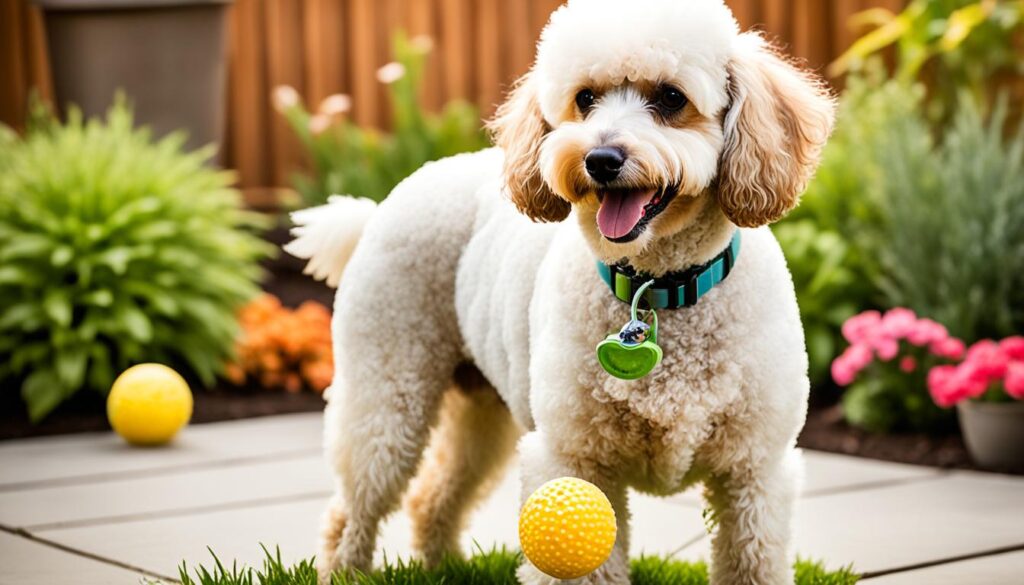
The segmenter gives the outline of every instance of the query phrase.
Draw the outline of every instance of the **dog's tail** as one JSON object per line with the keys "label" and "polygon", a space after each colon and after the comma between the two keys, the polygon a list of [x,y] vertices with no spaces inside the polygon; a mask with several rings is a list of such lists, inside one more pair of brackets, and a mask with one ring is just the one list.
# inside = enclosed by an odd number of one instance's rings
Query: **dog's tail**
{"label": "dog's tail", "polygon": [[296,227],[292,228],[291,233],[294,239],[283,247],[285,251],[299,258],[309,260],[303,272],[311,275],[318,280],[325,280],[329,286],[336,287],[345,268],[377,204],[369,199],[335,195],[329,198],[327,204],[294,212],[291,217]]}

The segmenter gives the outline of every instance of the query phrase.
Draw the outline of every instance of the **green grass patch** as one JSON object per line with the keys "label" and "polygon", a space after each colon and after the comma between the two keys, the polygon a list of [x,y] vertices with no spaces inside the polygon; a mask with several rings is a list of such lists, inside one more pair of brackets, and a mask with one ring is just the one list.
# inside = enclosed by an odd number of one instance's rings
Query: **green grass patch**
{"label": "green grass patch", "polygon": [[[516,585],[515,571],[521,561],[521,553],[498,548],[489,552],[481,551],[468,559],[449,558],[434,569],[426,569],[419,561],[406,561],[386,562],[382,568],[370,574],[346,575],[339,573],[333,576],[333,585]],[[210,567],[200,566],[190,569],[183,563],[179,571],[182,585],[317,585],[317,576],[312,560],[305,560],[288,568],[281,561],[279,551],[272,554],[264,547],[265,557],[261,568],[239,567],[233,562],[229,568],[213,553],[213,563]],[[707,565],[703,562],[691,562],[644,556],[631,562],[631,580],[634,585],[704,585],[708,583]],[[852,585],[860,579],[849,567],[830,572],[820,563],[798,559],[796,567],[796,585]]]}

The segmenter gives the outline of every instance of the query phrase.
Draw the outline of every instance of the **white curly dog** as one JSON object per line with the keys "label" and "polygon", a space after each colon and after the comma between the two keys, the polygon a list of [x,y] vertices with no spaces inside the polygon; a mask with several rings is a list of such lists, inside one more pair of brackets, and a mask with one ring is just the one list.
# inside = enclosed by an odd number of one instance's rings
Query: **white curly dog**
{"label": "white curly dog", "polygon": [[[405,495],[417,549],[428,564],[459,550],[459,535],[468,514],[518,448],[524,497],[548,480],[572,475],[599,485],[615,507],[619,535],[610,560],[579,583],[628,583],[629,518],[627,488],[668,495],[701,481],[716,520],[710,580],[717,584],[792,584],[791,521],[802,466],[794,441],[804,422],[809,385],[803,334],[790,275],[768,224],[791,210],[815,169],[833,123],[834,101],[820,81],[781,56],[757,32],[742,33],[722,0],[571,0],[552,15],[541,37],[534,66],[516,85],[490,125],[498,147],[427,164],[398,186],[382,204],[337,196],[327,205],[295,213],[297,239],[286,249],[310,261],[307,271],[338,285],[333,326],[336,371],[325,415],[327,456],[338,483],[325,517],[319,561],[322,576],[339,567],[365,569],[371,565],[379,523]],[[628,321],[630,296],[642,280],[657,277],[648,303],[658,307],[663,362],[645,377],[629,381],[607,374],[595,356],[595,345]],[[558,583],[525,562],[518,575],[525,584]]]}

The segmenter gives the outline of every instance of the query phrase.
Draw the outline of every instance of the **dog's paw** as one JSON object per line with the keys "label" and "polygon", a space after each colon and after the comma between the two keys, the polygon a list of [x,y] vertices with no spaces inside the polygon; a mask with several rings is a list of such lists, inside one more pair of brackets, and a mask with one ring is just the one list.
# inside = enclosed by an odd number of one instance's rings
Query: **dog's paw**
{"label": "dog's paw", "polygon": [[557,585],[563,582],[542,572],[528,562],[524,562],[519,568],[517,572],[518,581],[522,585]]}
{"label": "dog's paw", "polygon": [[629,585],[628,569],[612,559],[590,574],[579,579],[569,580],[561,580],[545,574],[528,562],[524,562],[517,571],[517,576],[521,585]]}

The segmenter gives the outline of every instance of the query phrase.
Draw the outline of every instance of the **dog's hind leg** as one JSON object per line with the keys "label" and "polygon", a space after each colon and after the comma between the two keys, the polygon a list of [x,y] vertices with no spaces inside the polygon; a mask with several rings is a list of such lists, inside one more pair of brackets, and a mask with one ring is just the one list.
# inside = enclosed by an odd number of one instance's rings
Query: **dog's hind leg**
{"label": "dog's hind leg", "polygon": [[405,506],[413,522],[413,545],[428,565],[434,566],[447,554],[460,554],[459,537],[474,505],[482,499],[496,483],[514,451],[520,431],[509,411],[496,392],[472,366],[460,366],[456,376],[456,387],[445,394],[439,425],[434,429],[426,456],[406,498]]}
{"label": "dog's hind leg", "polygon": [[346,348],[336,354],[337,373],[325,413],[326,455],[335,473],[337,491],[324,515],[318,559],[318,568],[322,582],[329,582],[330,573],[338,568],[368,570],[371,566],[380,520],[395,509],[419,464],[446,388],[450,386],[456,359],[455,350],[438,338],[445,333],[438,328],[428,329],[415,341],[408,337],[373,340],[364,335],[360,347]]}

